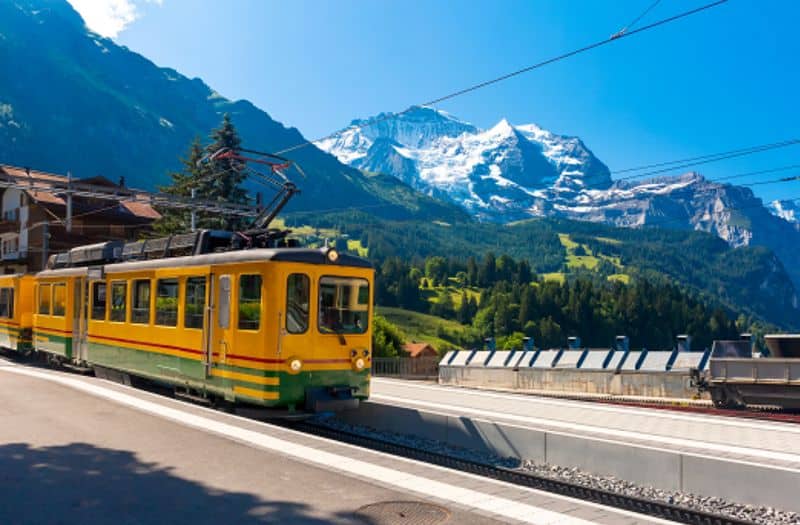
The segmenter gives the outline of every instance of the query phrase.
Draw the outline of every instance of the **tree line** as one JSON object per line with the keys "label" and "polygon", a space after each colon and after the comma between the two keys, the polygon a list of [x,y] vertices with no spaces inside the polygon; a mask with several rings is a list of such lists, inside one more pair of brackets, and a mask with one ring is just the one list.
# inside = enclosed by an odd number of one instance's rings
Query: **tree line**
{"label": "tree line", "polygon": [[579,277],[564,282],[546,281],[532,271],[527,261],[515,259],[505,254],[498,257],[490,251],[479,260],[473,257],[463,260],[439,256],[429,257],[417,264],[395,257],[389,258],[378,267],[376,279],[376,300],[379,305],[400,307],[457,321],[464,326],[464,334],[441,334],[455,343],[479,345],[486,336],[496,338],[501,348],[521,345],[522,337],[533,337],[537,347],[559,347],[565,345],[568,336],[579,336],[586,346],[609,347],[617,334],[627,335],[633,347],[657,349],[672,348],[677,335],[686,333],[692,336],[694,346],[700,349],[710,346],[714,339],[736,338],[743,327],[722,307],[710,305],[672,283],[641,280],[628,284]]}

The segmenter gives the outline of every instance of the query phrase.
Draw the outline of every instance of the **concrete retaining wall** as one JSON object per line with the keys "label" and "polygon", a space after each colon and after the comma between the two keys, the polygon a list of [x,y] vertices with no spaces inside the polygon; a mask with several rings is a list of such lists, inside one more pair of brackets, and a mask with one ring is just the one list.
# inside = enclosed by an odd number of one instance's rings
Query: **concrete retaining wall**
{"label": "concrete retaining wall", "polygon": [[[459,351],[442,359],[439,369],[439,383],[449,385],[529,391],[544,391],[661,398],[694,399],[698,397],[697,389],[691,385],[691,368],[705,369],[709,352],[645,351],[577,350],[538,350],[522,352]],[[700,397],[707,398],[709,394],[705,393]]]}
{"label": "concrete retaining wall", "polygon": [[340,413],[337,417],[348,423],[367,426],[380,430],[415,435],[474,450],[493,453],[501,456],[582,469],[596,474],[613,476],[636,483],[666,490],[674,490],[719,497],[746,504],[765,505],[791,511],[800,512],[800,500],[796,493],[800,483],[800,471],[776,468],[725,459],[688,454],[606,440],[504,424],[475,418],[422,411],[417,409],[366,401],[359,409]]}
{"label": "concrete retaining wall", "polygon": [[453,367],[439,365],[439,384],[484,388],[496,388],[526,391],[546,391],[619,395],[689,399],[697,397],[697,388],[692,388],[688,371],[680,373],[623,371],[618,372],[598,370],[548,369],[521,367],[517,370],[510,367],[505,368]]}

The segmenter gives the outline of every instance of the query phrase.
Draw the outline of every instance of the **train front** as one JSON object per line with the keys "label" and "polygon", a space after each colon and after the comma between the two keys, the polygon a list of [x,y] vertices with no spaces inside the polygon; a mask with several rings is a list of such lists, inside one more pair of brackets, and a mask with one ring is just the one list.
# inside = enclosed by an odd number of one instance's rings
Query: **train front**
{"label": "train front", "polygon": [[368,398],[372,352],[372,309],[374,289],[374,271],[370,263],[364,259],[329,249],[323,250],[324,258],[323,264],[290,266],[285,270],[286,298],[284,329],[280,332],[279,349],[285,359],[286,381],[282,383],[283,394],[290,398],[304,397],[304,410],[316,412],[342,410],[358,407],[359,401]]}

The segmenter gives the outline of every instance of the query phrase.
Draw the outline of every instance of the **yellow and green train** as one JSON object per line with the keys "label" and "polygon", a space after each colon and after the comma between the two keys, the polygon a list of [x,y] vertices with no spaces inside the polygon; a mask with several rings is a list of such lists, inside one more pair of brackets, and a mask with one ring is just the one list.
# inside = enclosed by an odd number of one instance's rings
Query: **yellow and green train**
{"label": "yellow and green train", "polygon": [[241,250],[84,265],[72,264],[31,275],[0,275],[0,346],[19,352],[37,352],[70,365],[95,370],[99,375],[143,378],[174,387],[183,394],[204,399],[298,410],[324,410],[351,407],[369,396],[374,271],[368,261],[330,249],[280,247]]}

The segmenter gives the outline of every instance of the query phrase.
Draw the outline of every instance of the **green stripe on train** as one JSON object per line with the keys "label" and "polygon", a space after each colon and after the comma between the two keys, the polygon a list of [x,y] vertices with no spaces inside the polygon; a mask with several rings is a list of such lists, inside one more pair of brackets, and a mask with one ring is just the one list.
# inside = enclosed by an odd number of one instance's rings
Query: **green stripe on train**
{"label": "green stripe on train", "polygon": [[71,336],[67,336],[57,335],[34,329],[33,332],[33,347],[38,351],[56,354],[71,360],[73,354],[72,349],[73,345]]}
{"label": "green stripe on train", "polygon": [[[198,360],[148,351],[89,342],[88,349],[88,361],[93,364],[122,371],[175,385],[186,386],[202,391],[207,391],[224,397],[230,400],[245,398],[250,401],[269,406],[301,403],[304,398],[306,386],[351,386],[358,389],[358,397],[368,397],[369,376],[368,371],[357,372],[349,370],[302,372],[296,375],[281,371],[262,370],[224,364],[214,365],[215,369],[223,370],[261,377],[278,377],[280,385],[264,385],[244,380],[213,376],[206,377],[205,365]],[[255,398],[233,391],[234,385],[264,391],[278,391],[279,397],[275,400],[266,400]]]}

